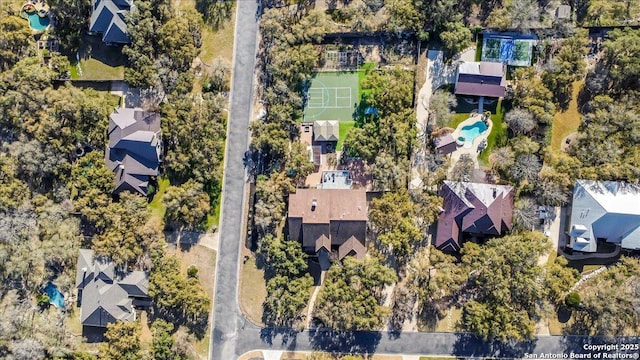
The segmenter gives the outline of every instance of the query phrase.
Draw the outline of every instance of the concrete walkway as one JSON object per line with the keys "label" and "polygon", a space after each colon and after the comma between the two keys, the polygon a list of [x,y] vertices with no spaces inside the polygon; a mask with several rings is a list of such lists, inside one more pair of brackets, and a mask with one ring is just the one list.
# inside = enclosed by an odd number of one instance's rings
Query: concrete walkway
{"label": "concrete walkway", "polygon": [[[547,222],[543,228],[544,232],[548,237],[551,244],[551,251],[560,251],[559,244],[559,238],[564,235],[561,232],[563,228],[564,220],[563,213],[560,207],[554,207],[553,214],[552,218],[550,216],[551,221]],[[538,263],[539,266],[543,267],[547,265],[550,253],[548,253],[541,256]]]}
{"label": "concrete walkway", "polygon": [[410,189],[421,189],[423,185],[420,174],[421,160],[425,157],[424,142],[427,138],[426,129],[429,113],[429,107],[430,99],[434,91],[444,85],[455,83],[457,67],[458,61],[474,61],[475,53],[475,48],[469,48],[464,51],[449,64],[445,64],[444,59],[444,52],[437,50],[428,50],[427,55],[427,60],[426,79],[418,94],[418,98],[416,110],[418,141],[423,142],[422,146],[416,152],[412,166],[412,178],[409,185]]}

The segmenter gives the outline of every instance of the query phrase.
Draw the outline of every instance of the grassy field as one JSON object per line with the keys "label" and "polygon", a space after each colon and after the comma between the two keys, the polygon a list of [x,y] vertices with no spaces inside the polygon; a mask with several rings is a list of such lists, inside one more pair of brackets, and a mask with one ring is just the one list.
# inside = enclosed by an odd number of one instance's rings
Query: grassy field
{"label": "grassy field", "polygon": [[246,316],[253,322],[262,325],[263,307],[262,307],[267,295],[264,277],[264,270],[257,268],[255,257],[251,256],[242,266],[240,284],[240,306]]}
{"label": "grassy field", "polygon": [[495,146],[496,142],[499,137],[506,137],[507,126],[504,122],[504,116],[505,110],[502,104],[502,100],[500,100],[497,105],[495,113],[491,115],[493,126],[491,131],[487,139],[487,147],[478,157],[479,161],[484,165],[487,165],[490,153]]}
{"label": "grassy field", "polygon": [[86,35],[82,37],[79,52],[81,74],[77,69],[77,62],[75,58],[71,59],[71,73],[72,79],[93,80],[120,80],[124,79],[124,70],[127,59],[122,53],[122,48],[117,46],[108,46],[104,44],[98,36],[92,36]]}
{"label": "grassy field", "polygon": [[151,202],[148,206],[151,211],[152,215],[162,219],[164,216],[166,209],[163,202],[162,203],[162,198],[166,190],[169,186],[170,182],[167,178],[163,177],[163,178],[158,179],[158,188],[156,194]]}
{"label": "grassy field", "polygon": [[213,210],[212,214],[211,212],[207,215],[207,219],[205,227],[209,231],[213,226],[217,226],[219,223],[220,212],[221,206],[221,195],[220,198],[216,204],[215,208],[211,209]]}
{"label": "grassy field", "polygon": [[470,117],[470,113],[457,113],[452,116],[452,117],[447,127],[449,127],[455,129],[457,128],[459,124],[466,120]]}
{"label": "grassy field", "polygon": [[200,56],[202,61],[206,64],[211,64],[213,60],[219,57],[227,61],[231,65],[233,58],[234,30],[235,26],[235,5],[231,16],[216,30],[209,26],[205,26],[203,29],[203,36]]}
{"label": "grassy field", "polygon": [[[206,64],[211,65],[214,59],[219,57],[231,64],[233,56],[234,33],[235,23],[235,3],[228,3],[228,15],[220,24],[216,29],[213,25],[206,24],[202,29],[202,45],[200,53],[200,59]],[[195,1],[191,0],[174,0],[172,4],[175,8],[180,10],[195,9]]]}
{"label": "grassy field", "polygon": [[578,111],[577,98],[580,91],[584,84],[584,81],[575,81],[573,85],[572,97],[567,110],[563,112],[558,111],[555,115],[553,120],[551,145],[554,150],[560,150],[562,141],[566,136],[575,131],[576,131],[581,121],[581,116]]}
{"label": "grassy field", "polygon": [[[80,61],[80,66],[82,70],[82,77],[77,71],[72,71],[72,79],[75,72],[78,79],[89,80],[120,80],[124,79],[124,65],[121,65],[113,67],[93,58],[88,58],[88,59]],[[75,65],[71,66],[75,68]]]}
{"label": "grassy field", "polygon": [[335,148],[339,151],[343,150],[342,149],[342,145],[348,131],[355,126],[355,121],[345,121],[339,123],[339,139]]}
{"label": "grassy field", "polygon": [[457,307],[451,308],[451,316],[450,321],[448,315],[443,318],[443,319],[438,321],[435,331],[438,332],[451,332],[455,331],[455,325],[459,322],[462,317],[462,309]]}

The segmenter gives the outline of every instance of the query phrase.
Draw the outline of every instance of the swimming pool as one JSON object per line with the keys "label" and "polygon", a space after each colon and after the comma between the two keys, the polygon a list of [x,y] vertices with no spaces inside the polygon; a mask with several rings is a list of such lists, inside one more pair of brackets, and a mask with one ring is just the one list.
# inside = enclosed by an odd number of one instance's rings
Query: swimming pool
{"label": "swimming pool", "polygon": [[50,282],[48,282],[44,289],[44,291],[49,297],[49,302],[55,306],[59,308],[64,308],[64,297],[60,292],[57,287],[57,286]]}
{"label": "swimming pool", "polygon": [[466,147],[470,147],[476,137],[485,132],[487,128],[486,124],[482,121],[478,121],[471,125],[466,126],[462,127],[460,131],[460,135],[464,138]]}
{"label": "swimming pool", "polygon": [[30,27],[33,29],[37,31],[44,31],[50,23],[50,20],[48,16],[44,17],[40,17],[37,12],[33,11],[35,12],[27,13],[27,15]]}

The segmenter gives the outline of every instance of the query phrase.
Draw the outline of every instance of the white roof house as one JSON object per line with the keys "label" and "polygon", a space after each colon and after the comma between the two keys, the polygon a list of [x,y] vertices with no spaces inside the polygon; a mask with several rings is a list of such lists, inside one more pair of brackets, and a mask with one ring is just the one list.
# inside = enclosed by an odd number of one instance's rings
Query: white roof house
{"label": "white roof house", "polygon": [[596,252],[598,239],[619,245],[625,249],[640,249],[640,185],[621,182],[605,181],[577,180],[574,191],[570,228],[570,242],[569,246],[575,250],[585,252]]}

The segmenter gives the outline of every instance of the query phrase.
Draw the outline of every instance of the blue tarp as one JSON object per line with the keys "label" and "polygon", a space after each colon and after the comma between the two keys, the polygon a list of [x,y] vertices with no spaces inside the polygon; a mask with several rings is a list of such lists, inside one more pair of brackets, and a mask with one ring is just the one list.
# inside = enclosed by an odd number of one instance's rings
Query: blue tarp
{"label": "blue tarp", "polygon": [[364,112],[365,115],[369,115],[373,114],[374,116],[378,117],[378,113],[376,109],[373,107],[368,107]]}

